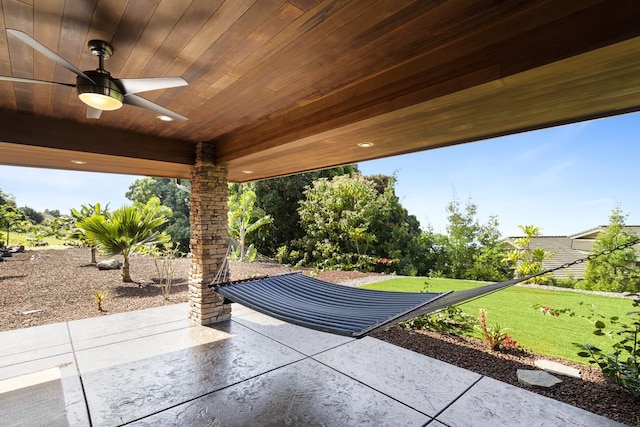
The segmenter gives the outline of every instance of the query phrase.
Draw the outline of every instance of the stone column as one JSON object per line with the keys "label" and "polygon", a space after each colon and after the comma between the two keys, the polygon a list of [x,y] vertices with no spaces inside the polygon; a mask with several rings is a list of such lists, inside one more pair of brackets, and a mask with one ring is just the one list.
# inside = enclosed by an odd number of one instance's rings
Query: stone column
{"label": "stone column", "polygon": [[[225,259],[229,243],[227,220],[227,198],[228,194],[227,179],[227,168],[214,165],[215,151],[213,144],[203,143],[198,143],[196,149],[196,162],[192,172],[191,182],[190,227],[191,232],[190,243],[192,257],[190,266],[189,287],[189,318],[202,325],[228,320],[231,315],[231,304],[223,304],[223,298],[208,288],[218,273]],[[228,280],[228,271],[222,280]]]}

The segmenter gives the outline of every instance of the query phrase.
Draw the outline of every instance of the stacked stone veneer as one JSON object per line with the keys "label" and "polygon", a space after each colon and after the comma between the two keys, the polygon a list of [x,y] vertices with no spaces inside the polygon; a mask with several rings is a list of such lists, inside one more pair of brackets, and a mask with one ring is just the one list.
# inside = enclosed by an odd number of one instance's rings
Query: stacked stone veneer
{"label": "stacked stone veneer", "polygon": [[[190,227],[191,232],[190,243],[192,257],[190,266],[189,285],[189,318],[200,324],[205,325],[229,319],[231,315],[231,304],[223,304],[223,298],[207,287],[214,281],[225,259],[228,247],[227,204],[228,189],[227,184],[227,168],[214,165],[215,150],[212,144],[198,143],[196,149],[196,162],[192,172],[191,182]],[[228,270],[222,277],[223,282],[228,280]]]}

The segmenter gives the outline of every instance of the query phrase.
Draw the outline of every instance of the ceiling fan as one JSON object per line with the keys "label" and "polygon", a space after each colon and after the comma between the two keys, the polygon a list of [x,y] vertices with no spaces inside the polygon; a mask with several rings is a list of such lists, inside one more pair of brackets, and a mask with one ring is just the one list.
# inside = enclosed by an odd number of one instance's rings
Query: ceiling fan
{"label": "ceiling fan", "polygon": [[142,92],[189,85],[187,81],[180,77],[141,78],[135,79],[118,79],[111,76],[109,72],[104,69],[104,60],[112,55],[114,51],[113,45],[101,40],[92,40],[87,43],[92,54],[98,57],[99,63],[98,69],[94,70],[82,71],[24,32],[13,29],[6,29],[7,33],[31,47],[63,67],[77,75],[75,84],[23,78],[4,76],[0,76],[0,80],[27,83],[59,85],[76,88],[80,100],[87,105],[87,118],[96,119],[100,118],[102,111],[109,111],[119,109],[125,104],[136,106],[158,113],[160,119],[168,121],[175,120],[185,122],[188,118],[134,94]]}

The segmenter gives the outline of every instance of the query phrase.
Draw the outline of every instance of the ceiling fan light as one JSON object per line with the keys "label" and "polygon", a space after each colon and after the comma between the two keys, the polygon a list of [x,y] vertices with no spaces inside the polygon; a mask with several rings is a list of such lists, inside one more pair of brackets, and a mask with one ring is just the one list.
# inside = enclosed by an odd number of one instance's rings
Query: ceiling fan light
{"label": "ceiling fan light", "polygon": [[115,83],[106,72],[91,71],[87,71],[86,74],[92,78],[92,82],[80,76],[76,77],[78,95],[81,101],[87,105],[96,109],[107,111],[117,110],[123,106],[123,96],[122,91]]}
{"label": "ceiling fan light", "polygon": [[109,111],[116,110],[122,107],[123,103],[119,100],[110,96],[97,93],[83,93],[79,95],[80,100],[89,106],[101,110]]}

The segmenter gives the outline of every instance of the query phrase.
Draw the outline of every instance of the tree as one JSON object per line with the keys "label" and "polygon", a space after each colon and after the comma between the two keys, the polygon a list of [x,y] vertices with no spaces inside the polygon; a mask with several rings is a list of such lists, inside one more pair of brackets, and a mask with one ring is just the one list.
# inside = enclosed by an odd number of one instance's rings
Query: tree
{"label": "tree", "polygon": [[24,214],[19,210],[13,197],[5,193],[0,190],[0,227],[6,231],[6,245],[9,245],[10,231],[16,225],[24,220]]}
{"label": "tree", "polygon": [[[640,272],[636,266],[637,256],[635,247],[631,247],[615,251],[609,254],[600,256],[588,261],[584,276],[584,280],[581,284],[585,289],[612,292],[635,292],[640,291]],[[595,240],[592,250],[593,254],[612,249],[637,239],[638,237],[624,230],[626,216],[619,206],[615,206],[609,218],[609,224],[605,230],[599,233]]]}
{"label": "tree", "polygon": [[460,200],[455,197],[446,207],[448,214],[448,223],[447,228],[448,238],[446,246],[446,250],[448,259],[448,271],[446,272],[449,277],[459,279],[467,278],[467,272],[472,268],[474,255],[478,249],[477,235],[480,227],[476,218],[477,210],[477,206],[470,201],[462,208]]}
{"label": "tree", "polygon": [[371,248],[372,255],[378,259],[398,260],[389,268],[385,268],[384,271],[397,271],[405,275],[414,275],[418,273],[418,267],[425,255],[419,239],[421,233],[419,221],[404,208],[395,192],[396,176],[374,175],[365,177],[374,183],[378,196],[380,205],[384,207],[371,218],[370,230],[376,237],[376,241]]}
{"label": "tree", "polygon": [[370,247],[377,239],[370,228],[371,220],[386,209],[380,203],[375,184],[360,175],[353,176],[341,175],[330,180],[323,178],[315,181],[305,192],[305,199],[300,202],[299,214],[305,235],[298,243],[303,252],[303,260],[321,268],[364,269],[371,266],[371,256],[368,256]]}
{"label": "tree", "polygon": [[90,248],[91,256],[91,264],[96,264],[96,260],[97,244],[87,234],[83,228],[78,225],[88,218],[94,216],[106,216],[108,213],[108,204],[102,209],[101,203],[96,203],[92,205],[81,205],[79,210],[72,208],[70,211],[72,217],[75,225],[71,230],[70,235],[69,233],[70,238],[78,240],[82,246]]}
{"label": "tree", "polygon": [[27,206],[22,206],[24,207],[19,208],[26,218],[27,218],[34,224],[39,224],[43,222],[45,218],[44,214],[41,213],[32,208]]}
{"label": "tree", "polygon": [[142,246],[166,243],[170,240],[166,234],[161,233],[156,229],[167,221],[166,212],[160,204],[160,199],[152,197],[145,205],[137,204],[130,206],[124,206],[106,215],[93,215],[77,223],[78,227],[84,231],[89,239],[97,244],[100,250],[109,256],[118,255],[123,255],[122,282],[132,282],[130,274],[130,255]]}
{"label": "tree", "polygon": [[189,185],[188,181],[182,182],[187,185],[180,185],[174,180],[166,178],[152,178],[148,177],[139,179],[132,183],[126,195],[127,198],[137,203],[145,204],[153,197],[159,198],[162,204],[171,209],[172,215],[160,229],[171,236],[171,240],[176,244],[179,251],[185,253],[189,253],[190,233],[190,226],[189,217],[190,211],[189,204],[190,198]]}
{"label": "tree", "polygon": [[498,217],[491,216],[486,224],[480,227],[477,237],[479,245],[479,249],[474,255],[473,264],[468,274],[468,278],[473,280],[488,281],[504,281],[512,278],[513,274],[509,266],[503,262],[504,252],[502,238],[499,228]]}
{"label": "tree", "polygon": [[11,230],[25,219],[24,214],[20,210],[16,208],[14,204],[8,203],[0,205],[0,225],[6,232],[6,245],[9,246],[10,232]]}
{"label": "tree", "polygon": [[[519,225],[519,227],[524,234],[524,236],[514,241],[516,248],[508,252],[503,259],[505,263],[515,267],[515,273],[517,277],[524,277],[542,272],[542,264],[545,259],[551,258],[554,254],[542,248],[531,248],[531,240],[541,235],[541,231],[539,227],[531,225]],[[551,276],[543,275],[528,280],[524,283],[530,283],[543,284],[548,282]]]}
{"label": "tree", "polygon": [[8,204],[13,206],[16,207],[16,203],[14,197],[0,190],[0,206],[3,205]]}
{"label": "tree", "polygon": [[62,216],[59,210],[57,209],[52,210],[46,209],[45,209],[44,213],[45,215],[49,215],[55,218],[61,217]]}
{"label": "tree", "polygon": [[253,190],[251,185],[244,184],[239,186],[238,191],[230,192],[228,203],[229,207],[228,217],[229,233],[238,241],[239,249],[239,258],[242,262],[246,260],[246,244],[248,240],[248,236],[256,231],[263,226],[272,222],[272,218],[264,213],[256,204],[257,198],[256,194]]}
{"label": "tree", "polygon": [[510,276],[510,271],[502,263],[503,253],[498,218],[494,216],[490,216],[486,224],[482,224],[477,218],[477,206],[469,200],[464,207],[455,195],[453,199],[446,207],[448,214],[447,236],[444,245],[445,261],[439,268],[440,272],[447,277],[460,279],[487,280],[500,281]]}
{"label": "tree", "polygon": [[56,236],[58,238],[62,238],[66,236],[74,227],[75,221],[72,216],[66,215],[60,215],[45,219],[40,225],[47,230],[47,234]]}
{"label": "tree", "polygon": [[261,253],[270,256],[275,256],[279,248],[284,245],[288,245],[293,241],[301,239],[305,233],[300,223],[300,217],[298,212],[299,202],[305,198],[304,191],[316,180],[322,178],[332,179],[334,176],[347,175],[351,176],[358,171],[356,165],[349,165],[338,167],[256,182],[253,187],[257,197],[257,206],[273,219],[271,223],[259,230],[254,241],[256,246]]}

